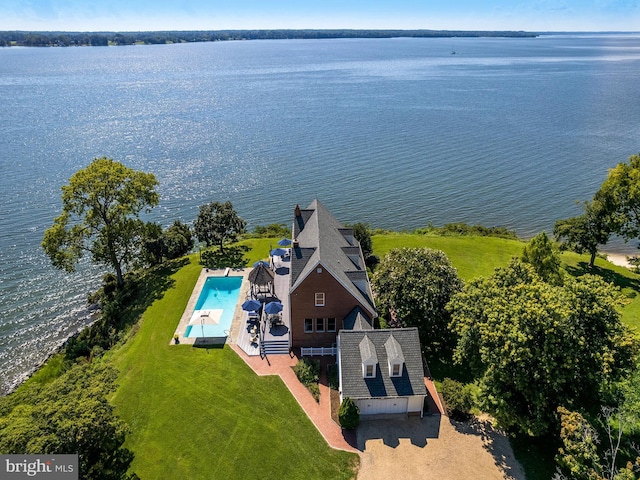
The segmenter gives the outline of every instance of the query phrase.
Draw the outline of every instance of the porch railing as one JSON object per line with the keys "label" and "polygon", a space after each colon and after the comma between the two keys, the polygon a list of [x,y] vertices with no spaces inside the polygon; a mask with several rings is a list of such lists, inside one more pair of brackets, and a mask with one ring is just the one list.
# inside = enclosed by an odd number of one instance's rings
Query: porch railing
{"label": "porch railing", "polygon": [[337,356],[337,348],[334,346],[331,347],[301,347],[301,356],[324,356],[326,355],[331,356]]}

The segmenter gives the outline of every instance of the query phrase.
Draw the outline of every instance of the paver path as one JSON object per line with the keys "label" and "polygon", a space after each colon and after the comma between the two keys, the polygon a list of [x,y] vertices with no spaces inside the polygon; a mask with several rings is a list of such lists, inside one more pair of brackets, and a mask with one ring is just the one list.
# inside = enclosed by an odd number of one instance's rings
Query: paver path
{"label": "paver path", "polygon": [[287,355],[273,355],[268,357],[268,362],[259,356],[248,356],[235,344],[230,345],[247,364],[259,375],[279,375],[308,416],[332,448],[354,452],[357,452],[355,435],[350,436],[348,432],[344,436],[342,429],[331,419],[330,392],[326,379],[326,368],[322,368],[323,374],[320,380],[320,403],[316,402],[311,394],[297,378],[291,367],[299,361],[296,356],[291,357]]}

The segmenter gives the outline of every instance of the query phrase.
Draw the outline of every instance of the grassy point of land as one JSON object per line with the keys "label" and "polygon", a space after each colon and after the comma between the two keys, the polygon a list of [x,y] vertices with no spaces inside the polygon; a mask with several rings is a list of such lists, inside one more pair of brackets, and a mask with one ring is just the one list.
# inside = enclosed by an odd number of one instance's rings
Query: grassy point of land
{"label": "grassy point of land", "polygon": [[512,257],[521,255],[525,243],[521,241],[494,237],[462,236],[442,236],[430,234],[414,234],[393,233],[382,235],[376,235],[372,237],[374,253],[381,258],[390,250],[394,248],[422,248],[426,247],[443,251],[449,258],[463,280],[467,281],[477,277],[491,275],[495,268],[506,266]]}
{"label": "grassy point of land", "polygon": [[187,302],[200,271],[196,255],[189,264],[173,275],[175,285],[146,311],[135,336],[121,349],[113,353],[113,360],[121,371],[120,386],[112,399],[118,414],[130,424],[133,431],[128,438],[127,445],[136,455],[132,468],[141,478],[196,479],[224,478],[229,479],[274,478],[327,479],[352,478],[358,461],[357,455],[331,449],[302,410],[279,377],[258,377],[229,347],[208,349],[169,345],[173,332]]}

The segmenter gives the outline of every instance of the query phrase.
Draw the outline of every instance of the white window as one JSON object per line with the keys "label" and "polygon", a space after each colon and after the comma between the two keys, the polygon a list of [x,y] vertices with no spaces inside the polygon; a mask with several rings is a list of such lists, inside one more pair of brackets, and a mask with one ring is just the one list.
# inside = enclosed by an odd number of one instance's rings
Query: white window
{"label": "white window", "polygon": [[370,364],[366,364],[368,365],[365,365],[365,378],[373,378],[375,375],[375,365]]}
{"label": "white window", "polygon": [[312,333],[313,331],[313,320],[310,318],[305,318],[304,323],[304,332],[307,333]]}
{"label": "white window", "polygon": [[391,375],[392,377],[396,377],[401,376],[402,370],[402,364],[398,363],[394,363],[392,366],[392,370]]}
{"label": "white window", "polygon": [[323,318],[317,318],[316,321],[316,332],[324,332],[325,330],[325,319]]}
{"label": "white window", "polygon": [[324,292],[316,292],[315,295],[315,306],[325,306],[325,296]]}

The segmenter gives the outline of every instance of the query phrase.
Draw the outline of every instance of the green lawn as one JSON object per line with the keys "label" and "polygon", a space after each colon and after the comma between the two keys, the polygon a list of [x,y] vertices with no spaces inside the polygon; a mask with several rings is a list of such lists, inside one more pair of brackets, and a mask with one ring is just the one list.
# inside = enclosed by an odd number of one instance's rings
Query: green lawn
{"label": "green lawn", "polygon": [[[331,450],[278,377],[257,377],[230,348],[203,349],[168,345],[200,271],[196,255],[190,263],[172,276],[174,283],[146,312],[135,336],[111,355],[121,372],[120,386],[113,399],[118,412],[133,428],[126,445],[136,454],[132,469],[142,478],[184,479],[235,478],[293,478],[316,479],[351,478],[358,461],[357,455]],[[524,242],[490,237],[444,237],[398,233],[373,237],[374,253],[381,257],[393,247],[427,247],[444,250],[464,280],[493,273],[494,268],[506,265],[512,257],[521,255]],[[638,291],[639,276],[598,258],[596,271],[619,285],[628,296]],[[249,249],[243,254],[248,265],[267,257],[269,249],[275,247],[278,239],[247,239],[240,243]],[[568,272],[578,275],[585,271],[586,257],[566,252],[562,257]],[[623,312],[624,321],[638,327],[640,299],[636,296]],[[523,445],[516,445],[520,458],[527,463]]]}
{"label": "green lawn", "polygon": [[[491,237],[422,235],[418,234],[393,233],[372,236],[374,253],[381,258],[392,248],[413,247],[426,247],[444,251],[462,279],[467,281],[476,277],[490,275],[495,268],[507,265],[512,257],[521,255],[525,243],[521,241]],[[601,258],[597,258],[593,272],[620,287],[629,300],[629,304],[621,310],[623,322],[640,332],[640,276],[623,267],[617,266]],[[572,275],[581,275],[587,272],[588,255],[581,255],[571,252],[564,252],[561,256],[564,268]]]}
{"label": "green lawn", "polygon": [[372,236],[374,254],[382,258],[390,249],[408,247],[414,248],[425,247],[444,251],[458,271],[459,276],[466,281],[476,277],[490,275],[495,268],[507,265],[513,256],[519,256],[525,244],[521,241],[491,237],[459,236],[446,236],[393,233],[384,235],[376,235]]}
{"label": "green lawn", "polygon": [[359,460],[357,455],[331,449],[304,413],[279,377],[258,377],[229,347],[208,349],[169,345],[174,330],[184,309],[200,271],[196,256],[173,276],[175,284],[147,310],[134,337],[121,349],[113,353],[113,359],[121,372],[118,389],[113,398],[117,413],[131,425],[133,432],[128,436],[127,445],[136,455],[132,468],[142,479],[250,479],[254,478],[267,479],[330,479],[351,478]]}

